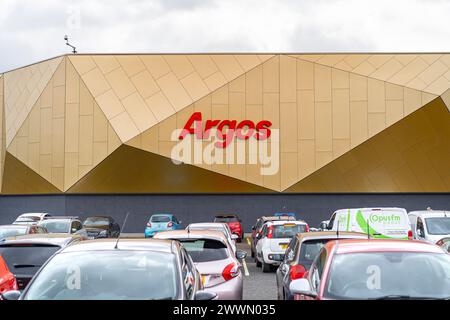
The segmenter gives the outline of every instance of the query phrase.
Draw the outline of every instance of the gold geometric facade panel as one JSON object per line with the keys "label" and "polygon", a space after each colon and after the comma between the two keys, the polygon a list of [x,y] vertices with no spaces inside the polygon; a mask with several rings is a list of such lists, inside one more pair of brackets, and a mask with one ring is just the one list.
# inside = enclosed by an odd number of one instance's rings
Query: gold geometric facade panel
{"label": "gold geometric facade panel", "polygon": [[[276,56],[251,69],[249,64],[248,71],[204,97],[157,124],[153,127],[132,139],[125,144],[170,158],[174,147],[179,141],[173,141],[171,135],[175,129],[182,129],[194,113],[200,112],[202,117],[203,129],[205,128],[205,122],[209,120],[236,120],[237,124],[245,120],[252,120],[255,124],[263,120],[269,120],[272,124],[270,130],[280,129],[279,108],[279,79],[280,57]],[[223,154],[222,163],[210,163],[206,160],[192,164],[198,167],[276,191],[281,191],[281,177],[279,171],[272,175],[261,175],[261,169],[269,166],[258,160],[259,155],[254,155],[249,146],[253,138],[245,141],[245,161],[238,163],[237,145],[225,147],[225,152],[230,152],[230,148],[235,150],[232,161],[227,161],[227,155]],[[273,134],[267,141],[267,147],[272,164],[279,167],[278,149],[271,153]],[[203,141],[203,151],[207,149],[212,141]],[[192,144],[192,153],[194,152],[194,144]]]}
{"label": "gold geometric facade panel", "polygon": [[123,142],[127,141],[150,128],[154,125],[172,115],[270,58],[272,55],[195,55],[170,54],[166,55],[70,55],[69,59],[77,71]]}
{"label": "gold geometric facade panel", "polygon": [[450,113],[450,89],[448,90],[441,95],[441,97],[443,101],[447,107]]}
{"label": "gold geometric facade panel", "polygon": [[200,193],[215,192],[222,193],[245,192],[270,192],[271,190],[203,169],[188,165],[175,165],[170,159],[125,145],[122,145],[106,159],[73,186],[67,193]]}
{"label": "gold geometric facade panel", "polygon": [[64,154],[64,192],[68,189],[120,146],[121,142],[118,136],[81,78],[69,60],[67,60],[67,64],[66,75],[67,81],[65,113],[65,134],[63,138]]}
{"label": "gold geometric facade panel", "polygon": [[[6,145],[8,146],[27,117],[31,109],[35,104],[48,82],[63,59],[62,57],[58,57],[15,70],[4,74],[4,95],[5,107]],[[64,83],[64,77],[57,80]]]}
{"label": "gold geometric facade panel", "polygon": [[56,194],[61,192],[60,190],[22,162],[6,151],[5,162],[4,177],[2,185],[2,194]]}
{"label": "gold geometric facade panel", "polygon": [[65,113],[65,63],[63,62],[57,68],[34,105],[30,110],[14,138],[8,147],[8,152],[61,191],[64,189],[64,135]]}
{"label": "gold geometric facade panel", "polygon": [[290,55],[296,58],[345,71],[398,85],[405,86],[413,89],[430,93],[436,95],[440,95],[446,90],[450,88],[450,54],[318,54],[314,55]]}
{"label": "gold geometric facade panel", "polygon": [[435,95],[323,65],[303,59],[280,56],[280,110],[281,170],[282,190],[304,178],[416,110],[436,97]]}
{"label": "gold geometric facade panel", "polygon": [[450,192],[450,172],[449,168],[450,158],[450,114],[441,99],[436,99],[408,116],[332,162],[286,190],[284,192]]}
{"label": "gold geometric facade panel", "polygon": [[2,184],[3,178],[4,164],[5,160],[6,144],[5,137],[5,122],[4,101],[4,79],[3,75],[0,75],[0,193],[1,191]]}

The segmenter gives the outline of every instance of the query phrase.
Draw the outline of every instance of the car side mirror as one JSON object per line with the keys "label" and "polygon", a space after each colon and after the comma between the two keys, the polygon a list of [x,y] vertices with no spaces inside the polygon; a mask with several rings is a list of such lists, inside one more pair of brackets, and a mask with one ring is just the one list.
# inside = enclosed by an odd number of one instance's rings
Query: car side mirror
{"label": "car side mirror", "polygon": [[318,295],[317,294],[313,292],[309,283],[309,280],[304,278],[300,278],[302,279],[297,279],[290,282],[289,289],[290,290],[292,294],[304,295],[306,296],[315,297]]}
{"label": "car side mirror", "polygon": [[1,294],[1,298],[5,300],[19,300],[21,294],[20,291],[16,290],[10,290],[12,291],[3,292],[5,293]]}
{"label": "car side mirror", "polygon": [[247,256],[247,252],[242,250],[237,250],[236,253],[236,258],[240,260],[242,260],[246,258]]}
{"label": "car side mirror", "polygon": [[212,292],[206,291],[198,291],[195,295],[194,300],[204,301],[207,300],[213,300],[217,298],[217,294]]}
{"label": "car side mirror", "polygon": [[424,236],[423,231],[422,233],[422,229],[418,229],[417,232],[418,236],[423,238]]}
{"label": "car side mirror", "polygon": [[236,240],[240,237],[238,235],[234,234],[232,234],[231,237],[232,240]]}

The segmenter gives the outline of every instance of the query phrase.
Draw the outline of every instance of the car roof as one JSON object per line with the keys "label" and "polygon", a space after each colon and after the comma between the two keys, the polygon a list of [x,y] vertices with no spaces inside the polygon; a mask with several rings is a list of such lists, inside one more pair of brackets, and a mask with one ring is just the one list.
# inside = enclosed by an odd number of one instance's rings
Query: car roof
{"label": "car roof", "polygon": [[237,214],[216,214],[215,217],[236,217],[239,215]]}
{"label": "car roof", "polygon": [[48,213],[22,213],[24,214],[20,214],[19,217],[23,217],[36,216],[40,217],[50,214]]}
{"label": "car roof", "polygon": [[346,240],[334,240],[327,243],[325,247],[330,250],[334,249],[336,254],[371,252],[417,252],[440,253],[446,253],[440,248],[433,244],[421,241],[409,240],[376,239],[365,240],[353,239]]}
{"label": "car roof", "polygon": [[408,213],[408,215],[415,215],[423,217],[450,217],[450,211],[440,210],[421,210],[419,211],[413,211]]}
{"label": "car roof", "polygon": [[[103,239],[99,239],[83,241],[77,242],[72,245],[65,248],[62,252],[100,251],[118,250],[139,251],[153,251],[170,253],[174,252],[173,248],[174,242],[169,240],[149,239],[141,238],[137,239],[129,238],[124,239]],[[118,241],[117,250],[115,247]]]}
{"label": "car roof", "polygon": [[112,219],[112,217],[111,216],[103,215],[90,215],[92,216],[88,216],[84,219],[93,218],[101,218]]}
{"label": "car roof", "polygon": [[339,237],[345,237],[347,238],[352,237],[356,238],[367,239],[368,235],[364,233],[354,232],[339,232],[339,233],[331,231],[319,231],[317,232],[309,232],[301,233],[297,234],[297,237],[301,243],[301,241],[317,239],[339,239]]}
{"label": "car roof", "polygon": [[305,225],[308,224],[304,221],[300,220],[275,220],[273,221],[267,221],[266,224],[275,225],[293,224]]}
{"label": "car roof", "polygon": [[190,227],[219,227],[226,228],[227,225],[225,223],[219,222],[204,222],[202,223],[192,223],[187,226]]}
{"label": "car roof", "polygon": [[291,216],[263,216],[259,218],[263,221],[270,221],[279,220],[283,221],[284,220],[296,220],[295,217]]}
{"label": "car roof", "polygon": [[52,217],[47,217],[42,221],[46,221],[61,220],[80,220],[80,218],[76,216],[50,216]]}
{"label": "car roof", "polygon": [[73,234],[57,233],[51,233],[47,234],[32,234],[10,237],[6,238],[4,241],[0,242],[0,245],[7,244],[26,244],[24,243],[33,244],[46,244],[63,245],[73,240],[79,239],[80,240],[82,239],[81,236]]}
{"label": "car roof", "polygon": [[156,214],[152,214],[151,217],[156,216],[174,216],[174,214],[168,213],[158,213]]}
{"label": "car roof", "polygon": [[395,211],[399,212],[399,211],[403,212],[407,212],[405,208],[393,207],[364,207],[362,208],[349,208],[336,210],[335,213],[348,213],[349,209],[350,210],[353,212],[357,210],[366,211],[377,211],[381,212],[386,211],[391,211],[389,212]]}
{"label": "car roof", "polygon": [[8,229],[12,228],[10,229],[21,228],[29,228],[30,226],[31,225],[15,224],[10,224],[8,225],[0,225],[0,229]]}
{"label": "car roof", "polygon": [[187,239],[191,238],[194,239],[198,239],[196,238],[205,239],[218,240],[226,243],[227,239],[224,233],[220,231],[210,230],[174,230],[172,231],[165,231],[159,232],[154,236],[160,239],[174,239],[172,238]]}

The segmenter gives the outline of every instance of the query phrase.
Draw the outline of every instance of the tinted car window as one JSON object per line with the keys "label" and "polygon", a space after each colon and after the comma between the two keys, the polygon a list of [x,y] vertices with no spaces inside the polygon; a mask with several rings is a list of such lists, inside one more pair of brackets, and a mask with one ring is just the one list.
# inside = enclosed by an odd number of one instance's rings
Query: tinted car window
{"label": "tinted car window", "polygon": [[178,289],[177,272],[175,256],[170,253],[166,253],[146,251],[122,251],[99,251],[63,253],[55,256],[40,273],[30,287],[24,298],[35,300],[75,300],[79,299],[88,300],[96,300],[155,299],[174,299],[177,295]]}
{"label": "tinted car window", "polygon": [[305,225],[293,224],[285,224],[283,225],[274,225],[273,228],[273,238],[291,238],[298,233],[302,233],[306,231],[306,227]]}
{"label": "tinted car window", "polygon": [[226,259],[229,257],[228,250],[225,244],[219,241],[213,240],[201,239],[197,240],[185,239],[180,239],[180,241],[183,246],[189,254],[194,262],[206,262]]}
{"label": "tinted car window", "polygon": [[25,274],[32,275],[37,272],[40,267],[57,251],[61,248],[59,246],[18,244],[19,245],[4,245],[0,246],[0,254],[4,259],[12,273],[17,274]]}
{"label": "tinted car window", "polygon": [[49,233],[66,233],[70,231],[71,221],[68,219],[62,220],[64,219],[58,220],[60,219],[51,219],[47,220],[43,220],[40,224],[42,227],[46,228]]}
{"label": "tinted car window", "polygon": [[152,216],[150,220],[150,222],[159,223],[169,222],[171,221],[169,216]]}
{"label": "tinted car window", "polygon": [[214,222],[221,222],[225,223],[232,222],[239,222],[239,219],[237,217],[233,216],[216,216]]}
{"label": "tinted car window", "polygon": [[27,232],[27,227],[18,227],[20,226],[16,227],[0,228],[0,239],[4,239],[4,238],[16,236],[21,235],[25,235]]}
{"label": "tinted car window", "polygon": [[428,233],[432,235],[445,235],[450,234],[450,218],[444,217],[435,217],[433,218],[425,218],[426,226]]}
{"label": "tinted car window", "polygon": [[303,242],[301,246],[299,258],[299,262],[302,261],[307,261],[312,263],[317,256],[320,252],[320,251],[323,247],[329,240],[327,239],[322,239],[320,240],[308,240]]}
{"label": "tinted car window", "polygon": [[110,221],[110,219],[103,217],[89,217],[84,221],[84,225],[95,226],[105,226],[109,225]]}

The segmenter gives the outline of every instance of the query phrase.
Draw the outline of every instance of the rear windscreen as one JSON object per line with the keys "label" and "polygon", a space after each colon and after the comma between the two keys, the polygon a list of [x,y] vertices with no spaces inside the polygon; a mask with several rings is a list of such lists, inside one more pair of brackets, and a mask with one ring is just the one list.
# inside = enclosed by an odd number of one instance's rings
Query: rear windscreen
{"label": "rear windscreen", "polygon": [[239,220],[234,216],[219,216],[215,217],[215,222],[221,222],[225,223],[230,222],[239,222]]}
{"label": "rear windscreen", "polygon": [[298,262],[302,262],[306,261],[312,263],[312,262],[316,257],[325,244],[330,240],[328,239],[322,239],[318,240],[314,240],[304,241],[301,246],[299,258]]}
{"label": "rear windscreen", "polygon": [[219,241],[205,239],[197,240],[183,239],[179,240],[191,257],[194,262],[207,262],[226,259],[229,257],[228,250],[225,244]]}
{"label": "rear windscreen", "polygon": [[0,247],[0,253],[7,265],[10,271],[15,274],[26,275],[34,275],[38,270],[54,253],[61,248],[58,246],[49,246],[19,245],[11,246],[5,245]]}
{"label": "rear windscreen", "polygon": [[170,217],[168,216],[152,216],[150,222],[158,223],[169,222],[170,222]]}
{"label": "rear windscreen", "polygon": [[291,238],[297,234],[298,233],[302,233],[306,231],[306,227],[305,225],[295,224],[286,224],[282,225],[274,225],[273,228],[273,238]]}
{"label": "rear windscreen", "polygon": [[27,227],[18,227],[16,228],[0,228],[0,240],[8,237],[12,237],[21,235],[25,235],[27,231]]}

